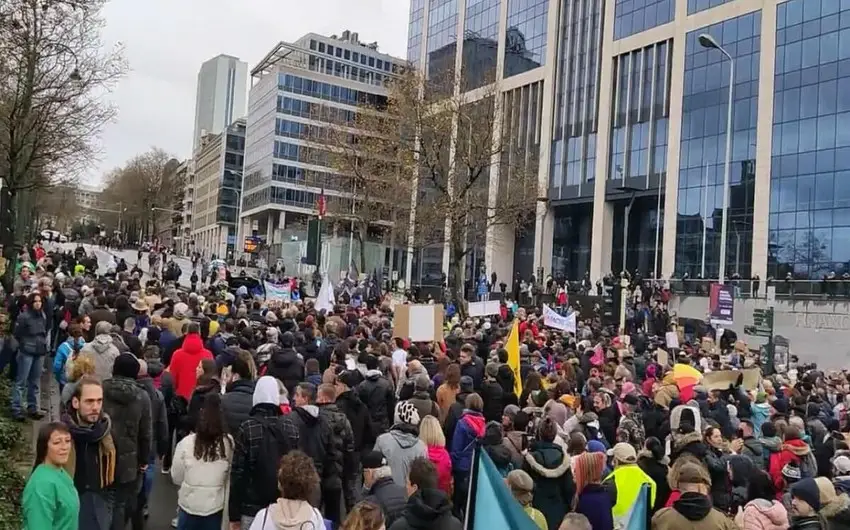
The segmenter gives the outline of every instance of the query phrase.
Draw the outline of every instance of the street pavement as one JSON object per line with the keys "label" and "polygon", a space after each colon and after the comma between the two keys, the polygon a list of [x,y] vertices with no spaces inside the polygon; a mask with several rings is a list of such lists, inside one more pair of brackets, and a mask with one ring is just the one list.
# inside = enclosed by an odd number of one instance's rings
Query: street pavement
{"label": "street pavement", "polygon": [[[114,256],[116,262],[123,258],[130,269],[137,263],[138,254],[135,249],[119,250],[111,249],[107,251],[99,246],[84,244],[84,247],[87,253],[94,252],[98,261],[99,273],[105,273],[110,260],[110,256]],[[187,287],[190,285],[190,279],[192,271],[192,265],[189,259],[182,257],[173,257],[174,261],[180,266],[181,270],[180,285]],[[140,267],[144,272],[143,280],[149,279],[148,253],[144,252],[142,256]],[[75,243],[63,244],[63,249],[67,249],[73,251],[76,247]],[[169,260],[173,258],[169,256]]]}

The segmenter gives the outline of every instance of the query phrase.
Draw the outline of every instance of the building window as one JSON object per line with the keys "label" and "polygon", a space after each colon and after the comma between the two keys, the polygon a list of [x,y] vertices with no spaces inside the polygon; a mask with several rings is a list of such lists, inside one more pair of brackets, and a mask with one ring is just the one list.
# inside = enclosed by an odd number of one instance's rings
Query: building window
{"label": "building window", "polygon": [[343,54],[343,52],[342,48],[338,47],[337,47],[335,51],[335,56],[339,58],[342,58]]}
{"label": "building window", "polygon": [[[719,50],[703,48],[697,39],[700,34],[709,33],[735,58],[732,144],[725,266],[728,276],[736,272],[750,278],[752,255],[753,199],[755,191],[756,140],[760,53],[761,10],[692,31],[686,35],[683,109],[680,151],[675,273],[678,278],[686,272],[692,277],[718,278],[719,273],[720,237],[723,212],[723,187],[726,151],[726,126],[730,63]],[[774,135],[774,148],[782,136]]]}
{"label": "building window", "polygon": [[332,45],[327,45],[327,53],[332,56],[334,55],[334,46]]}
{"label": "building window", "polygon": [[357,52],[353,52],[352,57],[352,61],[356,63],[357,62],[359,62],[359,55],[361,55]]}
{"label": "building window", "polygon": [[370,67],[374,67],[375,65],[375,59],[373,56],[369,56],[368,61],[368,63]]}
{"label": "building window", "polygon": [[346,50],[348,49],[344,50],[344,59],[346,60],[350,60],[351,58],[351,54],[350,50]]}
{"label": "building window", "polygon": [[[733,0],[688,0],[688,7],[687,11],[689,15],[715,7],[732,1]],[[818,0],[816,0],[817,4]]]}
{"label": "building window", "polygon": [[547,31],[548,5],[549,0],[508,0],[508,14],[504,71],[504,76],[509,77],[539,67],[545,63]]}
{"label": "building window", "polygon": [[325,43],[319,42],[318,45],[318,50],[320,53],[324,53],[325,51]]}
{"label": "building window", "polygon": [[[616,0],[615,11],[614,34],[615,40],[627,37],[672,21],[674,16],[675,0]],[[720,3],[724,0],[711,0],[713,2]]]}
{"label": "building window", "polygon": [[311,39],[309,43],[309,49],[315,51],[317,48],[317,43],[315,40]]}

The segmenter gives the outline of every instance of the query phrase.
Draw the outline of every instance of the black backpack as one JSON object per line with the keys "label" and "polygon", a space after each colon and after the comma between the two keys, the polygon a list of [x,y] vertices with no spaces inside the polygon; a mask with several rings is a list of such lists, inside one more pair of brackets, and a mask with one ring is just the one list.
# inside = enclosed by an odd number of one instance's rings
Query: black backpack
{"label": "black backpack", "polygon": [[262,436],[258,444],[257,465],[253,486],[254,490],[260,498],[259,504],[266,505],[273,504],[278,499],[278,473],[281,457],[291,449],[282,430],[274,425],[280,418],[272,418],[268,419],[254,418],[259,422],[262,428]]}

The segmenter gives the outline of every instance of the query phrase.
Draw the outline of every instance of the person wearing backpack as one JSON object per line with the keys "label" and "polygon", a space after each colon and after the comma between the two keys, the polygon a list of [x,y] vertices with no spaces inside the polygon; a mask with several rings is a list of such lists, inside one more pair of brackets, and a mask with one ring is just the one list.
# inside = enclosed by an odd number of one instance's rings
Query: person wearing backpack
{"label": "person wearing backpack", "polygon": [[277,380],[270,376],[263,376],[256,383],[253,395],[253,406],[248,418],[241,425],[235,436],[235,445],[230,478],[230,495],[228,503],[228,514],[231,530],[237,530],[250,528],[258,512],[276,502],[278,491],[278,465],[282,457],[299,447],[299,431],[290,416],[283,416],[281,412]]}
{"label": "person wearing backpack", "polygon": [[73,323],[69,326],[68,333],[68,337],[65,341],[61,343],[57,349],[53,364],[53,370],[55,378],[59,385],[60,395],[67,381],[67,376],[65,368],[66,362],[70,359],[74,360],[77,356],[82,348],[85,344],[83,337],[82,328],[78,323]]}

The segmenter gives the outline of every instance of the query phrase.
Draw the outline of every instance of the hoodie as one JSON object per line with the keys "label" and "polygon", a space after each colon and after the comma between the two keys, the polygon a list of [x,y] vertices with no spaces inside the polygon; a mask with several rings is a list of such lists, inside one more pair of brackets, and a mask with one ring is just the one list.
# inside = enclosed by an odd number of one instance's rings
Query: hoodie
{"label": "hoodie", "polygon": [[320,530],[326,528],[321,512],[305,501],[279,498],[275,503],[266,508],[262,509],[257,513],[251,528],[258,528],[262,530],[292,530],[313,529]]}
{"label": "hoodie", "polygon": [[788,528],[789,522],[789,516],[787,510],[781,502],[762,499],[756,499],[746,504],[743,510],[735,517],[735,521],[739,528],[747,529],[766,530],[784,530]]}
{"label": "hoodie", "polygon": [[80,352],[86,343],[82,337],[77,338],[75,345],[73,338],[69,337],[66,341],[62,342],[57,349],[53,364],[53,370],[56,381],[61,385],[67,384],[67,379],[65,367],[67,360],[73,357],[74,347]]}
{"label": "hoodie", "polygon": [[783,444],[780,452],[770,454],[768,471],[778,492],[785,490],[785,482],[782,472],[783,467],[790,462],[798,463],[802,477],[815,477],[817,466],[809,446],[802,439],[786,439]]}
{"label": "hoodie", "polygon": [[402,516],[391,525],[388,530],[460,530],[462,526],[461,522],[451,514],[452,506],[446,493],[438,489],[423,489],[417,491],[409,498]]}
{"label": "hoodie", "polygon": [[437,470],[438,478],[438,488],[448,494],[452,493],[452,463],[449,454],[444,446],[427,446],[429,460],[434,464]]}
{"label": "hoodie", "polygon": [[[80,352],[79,356],[87,355],[93,358],[95,367],[95,374],[102,382],[112,377],[112,370],[115,359],[120,355],[119,349],[114,344],[111,335],[105,334],[95,336],[94,340],[84,345]],[[73,364],[73,362],[65,362],[66,376],[70,376]]]}
{"label": "hoodie", "polygon": [[427,447],[418,437],[418,427],[406,424],[396,424],[387,432],[377,437],[374,450],[379,451],[384,455],[392,471],[392,476],[395,483],[405,487],[410,463],[417,457],[428,457]]}
{"label": "hoodie", "polygon": [[721,512],[713,508],[709,496],[691,492],[686,492],[678,500],[674,502],[672,507],[660,509],[652,518],[652,530],[675,530],[686,528],[693,530],[728,530],[737,529],[736,525]]}
{"label": "hoodie", "polygon": [[195,333],[190,333],[185,336],[182,347],[175,351],[169,366],[174,382],[176,395],[180,396],[189,401],[195,388],[197,379],[196,374],[196,370],[199,363],[204,359],[214,360],[211,352],[204,347],[200,335]]}

